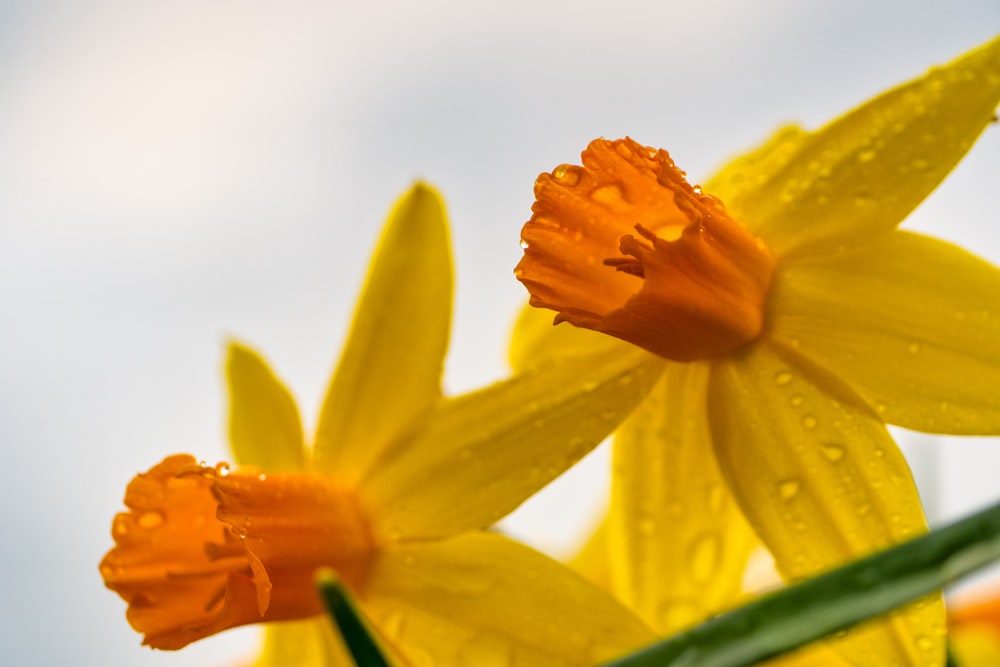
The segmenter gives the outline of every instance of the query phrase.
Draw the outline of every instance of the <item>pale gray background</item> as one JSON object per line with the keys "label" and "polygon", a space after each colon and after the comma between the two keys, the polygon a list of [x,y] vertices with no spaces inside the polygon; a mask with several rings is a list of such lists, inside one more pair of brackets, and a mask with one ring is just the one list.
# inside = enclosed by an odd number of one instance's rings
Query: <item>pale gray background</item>
{"label": "pale gray background", "polygon": [[[0,1],[0,435],[3,459],[0,485],[0,663],[6,665],[213,665],[253,651],[254,630],[233,632],[175,654],[144,650],[123,619],[124,604],[102,586],[96,564],[110,544],[109,526],[129,478],[171,452],[190,451],[211,462],[225,457],[220,366],[224,339],[233,334],[261,348],[297,393],[310,424],[342,337],[370,250],[391,201],[419,176],[444,190],[452,217],[459,282],[447,387],[456,392],[500,377],[510,319],[525,295],[510,273],[520,254],[517,232],[529,213],[535,174],[576,158],[590,138],[629,136],[666,149],[697,180],[789,119],[816,126],[884,88],[956,55],[1000,32],[998,0],[847,2],[756,1],[583,3],[528,0],[486,3],[452,0],[422,2],[18,2]],[[969,246],[1000,262],[1000,129],[994,128],[908,224]],[[1000,441],[921,441],[919,465],[934,515],[949,517],[999,496]],[[504,524],[509,530],[550,550],[566,550],[602,503],[607,455],[599,453]]]}

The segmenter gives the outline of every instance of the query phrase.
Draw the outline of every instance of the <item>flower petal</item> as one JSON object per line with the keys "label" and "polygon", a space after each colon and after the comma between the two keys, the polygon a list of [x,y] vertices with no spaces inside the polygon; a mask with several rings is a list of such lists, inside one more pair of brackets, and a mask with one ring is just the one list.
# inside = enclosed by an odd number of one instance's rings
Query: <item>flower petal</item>
{"label": "flower petal", "polygon": [[229,393],[229,431],[230,445],[237,462],[256,466],[266,470],[300,470],[303,466],[303,432],[297,407],[290,393],[272,371],[264,359],[252,349],[232,341],[228,347],[226,370]]}
{"label": "flower petal", "polygon": [[612,592],[661,634],[671,635],[730,607],[740,598],[747,560],[759,543],[729,492],[714,459],[706,412],[708,364],[670,364],[650,394],[620,428],[614,440],[612,494],[607,533],[611,562]]}
{"label": "flower petal", "polygon": [[744,202],[749,198],[752,202],[757,190],[768,185],[771,181],[797,154],[809,139],[810,134],[793,124],[781,128],[762,145],[745,154],[733,159],[702,185],[704,191],[711,193],[725,202],[726,208],[733,217],[744,222],[757,235],[752,223],[757,219],[752,215],[752,209],[748,210]]}
{"label": "flower petal", "polygon": [[990,43],[858,107],[813,134],[787,163],[766,182],[744,192],[732,213],[764,239],[773,253],[779,257],[833,248],[897,226],[952,170],[990,121],[1000,99],[1000,38]]}
{"label": "flower petal", "polygon": [[361,601],[376,625],[413,664],[442,667],[474,665],[590,666],[632,650],[653,639],[653,633],[617,602],[563,566],[541,554],[497,534],[476,531],[445,540],[399,544],[383,552],[375,564]]}
{"label": "flower petal", "polygon": [[921,431],[961,434],[1000,434],[1000,270],[956,246],[928,237],[897,231],[862,247],[836,255],[788,263],[777,278],[771,294],[770,336],[843,378],[888,422]]}
{"label": "flower petal", "polygon": [[[740,357],[720,362],[713,368],[709,390],[709,413],[714,446],[721,469],[751,524],[774,556],[780,572],[791,579],[805,577],[902,540],[926,529],[917,491],[904,458],[882,424],[857,396],[832,376],[787,352],[782,354],[763,343],[754,346]],[[846,639],[834,644],[850,659],[866,664],[940,665],[944,650],[944,606],[938,595],[906,607],[888,620],[850,631]]]}
{"label": "flower petal", "polygon": [[173,455],[133,479],[126,490],[125,503],[130,511],[115,516],[112,532],[116,545],[101,561],[100,570],[107,587],[117,592],[128,604],[127,618],[133,629],[144,634],[143,644],[162,649],[178,649],[198,639],[235,626],[260,621],[258,589],[251,575],[250,564],[236,537],[223,522],[216,520],[217,499],[213,496],[211,478],[191,455]]}
{"label": "flower petal", "polygon": [[512,334],[509,353],[509,361],[513,369],[518,372],[555,357],[586,353],[602,349],[616,347],[624,353],[631,348],[631,344],[591,330],[573,326],[567,323],[554,324],[555,313],[549,309],[536,307],[526,304],[518,315]]}
{"label": "flower petal", "polygon": [[269,624],[265,626],[264,641],[261,653],[257,660],[253,663],[253,667],[285,667],[291,665],[298,667],[355,667],[352,659],[326,616],[322,616],[311,619]]}
{"label": "flower petal", "polygon": [[353,325],[322,407],[315,443],[316,464],[326,470],[336,469],[339,477],[349,480],[359,477],[384,448],[436,402],[440,395],[440,381],[449,333],[453,279],[449,234],[443,203],[439,194],[427,184],[418,183],[397,202],[388,220],[373,259],[362,296],[356,308]]}
{"label": "flower petal", "polygon": [[567,560],[566,564],[574,571],[603,590],[610,590],[610,571],[609,556],[607,546],[607,517],[604,516],[578,551]]}
{"label": "flower petal", "polygon": [[608,435],[646,394],[662,364],[659,358],[632,347],[623,356],[618,350],[555,359],[490,387],[443,402],[413,436],[387,451],[358,487],[366,500],[378,534],[391,540],[442,536],[491,525],[584,456]]}

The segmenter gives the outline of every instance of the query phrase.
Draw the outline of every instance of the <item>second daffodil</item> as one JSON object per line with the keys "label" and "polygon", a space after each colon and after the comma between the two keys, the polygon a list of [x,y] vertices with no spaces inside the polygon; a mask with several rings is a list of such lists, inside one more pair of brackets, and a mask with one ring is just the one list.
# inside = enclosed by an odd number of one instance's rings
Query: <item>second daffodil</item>
{"label": "second daffodil", "polygon": [[[596,374],[580,379],[575,362],[556,361],[470,394],[442,398],[441,373],[449,333],[452,278],[448,231],[441,199],[430,187],[418,183],[395,207],[378,246],[345,348],[324,400],[314,440],[306,447],[296,403],[261,358],[245,346],[231,345],[228,363],[231,397],[230,438],[239,467],[205,466],[187,454],[171,456],[130,482],[124,500],[129,510],[116,516],[112,529],[115,545],[99,566],[106,584],[128,602],[127,619],[150,646],[173,650],[213,633],[248,623],[305,619],[323,614],[312,580],[318,567],[333,568],[350,589],[383,640],[402,664],[447,666],[460,664],[591,665],[651,640],[650,630],[613,599],[554,561],[503,536],[484,530],[577,460],[608,433],[656,380],[631,358],[605,354],[588,358]],[[325,664],[323,630],[305,623],[276,626],[261,664],[281,664],[277,657],[294,654],[306,664]],[[281,651],[280,641],[315,643],[317,650]],[[350,664],[329,651],[334,664]]]}
{"label": "second daffodil", "polygon": [[[941,434],[1000,434],[1000,270],[948,243],[896,228],[948,173],[991,121],[1000,96],[1000,40],[995,40],[936,70],[873,99],[813,133],[786,127],[760,149],[731,163],[701,189],[690,185],[665,151],[645,147],[629,139],[592,142],[582,154],[582,166],[563,165],[537,179],[533,215],[522,231],[524,256],[515,273],[529,291],[531,305],[550,309],[580,329],[550,326],[552,313],[527,309],[516,327],[511,356],[515,369],[585,349],[629,350],[619,339],[643,348],[661,365],[660,381],[616,437],[611,508],[606,533],[609,557],[628,564],[610,568],[612,590],[661,632],[674,632],[738,600],[746,560],[760,537],[786,578],[799,579],[926,530],[920,503],[908,468],[885,423]],[[885,621],[852,631],[835,645],[854,664],[941,665],[944,659],[945,611],[938,597],[908,607]]]}

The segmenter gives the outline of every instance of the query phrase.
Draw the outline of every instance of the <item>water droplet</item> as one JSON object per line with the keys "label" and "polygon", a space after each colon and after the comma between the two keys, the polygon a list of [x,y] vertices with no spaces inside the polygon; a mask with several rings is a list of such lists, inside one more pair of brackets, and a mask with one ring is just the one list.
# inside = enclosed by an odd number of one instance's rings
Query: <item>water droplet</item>
{"label": "water droplet", "polygon": [[164,515],[158,511],[148,511],[141,514],[138,519],[139,526],[146,529],[152,529],[162,525],[165,519]]}
{"label": "water droplet", "polygon": [[779,497],[785,501],[790,501],[799,493],[801,486],[799,479],[790,479],[779,482],[778,489]]}
{"label": "water droplet", "polygon": [[574,437],[569,440],[568,444],[567,459],[572,462],[575,462],[580,459],[588,453],[592,447],[589,439],[581,437]]}
{"label": "water droplet", "polygon": [[920,650],[927,652],[931,651],[934,647],[934,643],[932,639],[924,635],[919,635],[916,640],[917,645]]}
{"label": "water droplet", "polygon": [[403,613],[397,611],[393,611],[388,614],[381,620],[380,629],[391,639],[397,640],[401,638],[405,617]]}
{"label": "water droplet", "polygon": [[552,173],[553,178],[559,183],[566,186],[573,187],[578,183],[580,176],[580,169],[572,165],[564,164],[557,167]]}
{"label": "water droplet", "polygon": [[856,507],[856,512],[859,516],[863,517],[868,515],[872,509],[872,505],[869,503],[864,503]]}
{"label": "water droplet", "polygon": [[792,374],[786,371],[782,371],[775,374],[774,379],[776,384],[780,386],[787,385],[792,379]]}
{"label": "water droplet", "polygon": [[866,207],[872,204],[874,200],[872,193],[865,191],[859,191],[855,196],[853,202],[857,207]]}
{"label": "water droplet", "polygon": [[921,349],[921,344],[917,341],[912,341],[908,346],[907,351],[912,355],[916,355],[920,353]]}
{"label": "water droplet", "polygon": [[858,154],[858,161],[864,163],[869,162],[875,159],[876,155],[876,151],[868,149],[870,150],[865,150]]}
{"label": "water droplet", "polygon": [[803,417],[802,422],[803,427],[809,430],[815,429],[818,423],[818,420],[812,414],[808,414]]}
{"label": "water droplet", "polygon": [[668,598],[658,606],[657,611],[658,629],[667,634],[676,632],[702,620],[708,615],[698,600],[690,598]]}
{"label": "water droplet", "polygon": [[803,404],[804,400],[801,395],[793,395],[789,400],[789,404],[793,407],[799,407]]}
{"label": "water droplet", "polygon": [[522,238],[520,241],[520,247],[523,249],[528,249],[530,246],[528,242],[524,239]]}
{"label": "water droplet", "polygon": [[266,473],[261,472],[263,473],[258,474],[257,479],[260,481],[266,481],[267,477]]}
{"label": "water droplet", "polygon": [[581,389],[586,392],[594,391],[598,387],[599,383],[595,380],[590,379],[583,381],[581,385]]}
{"label": "water droplet", "polygon": [[839,462],[845,455],[845,448],[839,444],[833,443],[823,443],[820,447],[822,453],[826,459],[832,462]]}
{"label": "water droplet", "polygon": [[707,583],[716,573],[722,546],[719,537],[713,533],[703,533],[689,546],[687,564],[689,573],[694,580],[699,583]]}
{"label": "water droplet", "polygon": [[229,475],[230,469],[229,463],[221,462],[216,465],[214,469],[216,474],[220,477],[225,477]]}

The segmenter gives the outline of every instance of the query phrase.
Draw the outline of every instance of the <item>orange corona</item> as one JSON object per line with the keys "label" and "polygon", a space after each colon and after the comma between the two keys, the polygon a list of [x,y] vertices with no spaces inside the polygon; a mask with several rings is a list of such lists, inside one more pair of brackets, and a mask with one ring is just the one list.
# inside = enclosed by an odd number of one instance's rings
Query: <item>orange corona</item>
{"label": "orange corona", "polygon": [[190,455],[173,455],[131,481],[124,502],[131,511],[117,514],[111,530],[116,543],[99,567],[107,585],[129,603],[128,619],[133,628],[145,635],[144,643],[160,649],[178,649],[193,641],[228,628],[250,623],[305,618],[322,612],[320,601],[313,591],[312,574],[319,567],[332,567],[354,590],[362,589],[372,541],[353,494],[334,486],[328,478],[308,473],[265,474],[255,469],[229,470],[224,464],[214,467],[199,465]]}
{"label": "orange corona", "polygon": [[557,310],[556,322],[564,321],[623,339],[670,360],[687,361],[716,357],[732,351],[757,337],[764,327],[764,305],[775,262],[764,244],[728,215],[720,200],[690,185],[665,151],[644,147],[629,138],[615,141],[594,140],[582,154],[583,167],[564,165],[536,179],[533,215],[521,231],[524,255],[515,272],[530,292],[532,305]]}

